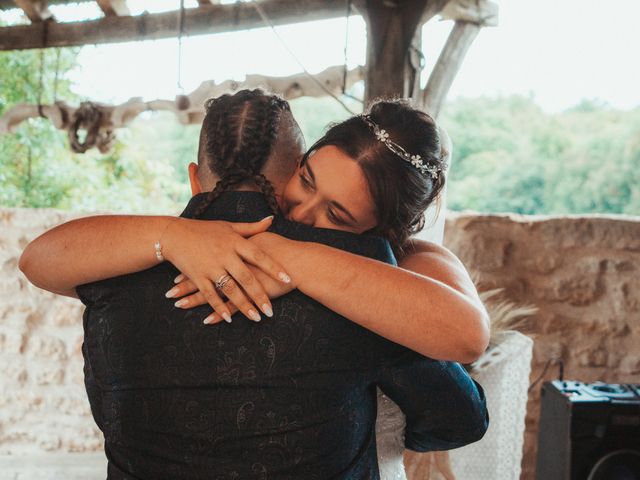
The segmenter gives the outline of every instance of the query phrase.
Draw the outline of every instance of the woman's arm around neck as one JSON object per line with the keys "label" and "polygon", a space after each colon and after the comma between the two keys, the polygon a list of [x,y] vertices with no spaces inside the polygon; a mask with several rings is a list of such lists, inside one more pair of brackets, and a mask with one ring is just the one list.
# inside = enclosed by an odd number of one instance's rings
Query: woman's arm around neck
{"label": "woman's arm around neck", "polygon": [[329,308],[369,330],[431,358],[469,363],[480,357],[487,347],[489,334],[489,322],[487,313],[466,270],[458,258],[445,248],[424,242],[418,242],[410,246],[409,252],[396,267],[319,244],[292,241],[267,233],[252,237],[263,249],[279,260],[291,275],[297,288]]}

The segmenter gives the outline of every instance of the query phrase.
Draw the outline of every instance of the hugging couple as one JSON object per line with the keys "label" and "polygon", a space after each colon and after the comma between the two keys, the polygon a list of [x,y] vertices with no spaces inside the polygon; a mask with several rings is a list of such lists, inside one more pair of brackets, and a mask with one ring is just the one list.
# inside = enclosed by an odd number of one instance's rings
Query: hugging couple
{"label": "hugging couple", "polygon": [[[404,478],[401,450],[427,451],[450,450],[481,439],[489,424],[483,390],[457,362],[470,363],[483,354],[488,342],[488,316],[463,265],[451,252],[441,246],[411,238],[424,226],[424,211],[437,199],[445,183],[447,152],[439,129],[432,118],[401,100],[377,101],[366,112],[334,125],[308,151],[286,100],[259,90],[245,90],[208,101],[199,141],[198,162],[188,165],[193,196],[181,216],[96,216],[71,221],[50,230],[27,246],[19,266],[35,285],[58,294],[78,297],[85,305],[84,328],[85,383],[94,419],[104,435],[109,479],[378,479],[380,465],[395,478]],[[377,387],[398,406],[403,413],[393,420],[394,440],[376,445]]]}

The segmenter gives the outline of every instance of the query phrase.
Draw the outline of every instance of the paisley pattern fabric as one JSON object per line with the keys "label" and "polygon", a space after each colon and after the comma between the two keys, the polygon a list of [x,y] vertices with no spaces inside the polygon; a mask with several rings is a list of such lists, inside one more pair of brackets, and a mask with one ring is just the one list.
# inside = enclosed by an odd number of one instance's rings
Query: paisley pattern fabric
{"label": "paisley pattern fabric", "polygon": [[[402,408],[407,417],[406,445],[415,449],[437,449],[463,445],[480,438],[488,426],[483,391],[457,364],[429,360],[354,324],[296,290],[273,301],[274,317],[255,323],[238,313],[231,324],[205,325],[201,321],[212,311],[208,305],[185,311],[172,306],[175,301],[164,297],[178,271],[167,261],[145,271],[80,286],[76,289],[86,308],[84,316],[85,383],[95,421],[104,433],[110,479],[379,479],[375,442],[376,390],[377,385]],[[390,263],[395,262],[388,243],[379,238],[308,227],[276,217],[271,230],[295,240],[319,242]],[[260,220],[271,213],[261,194],[254,192],[226,192],[207,211],[204,218],[246,222]],[[194,197],[182,216],[190,217],[202,196]],[[454,418],[441,416],[458,408]]]}

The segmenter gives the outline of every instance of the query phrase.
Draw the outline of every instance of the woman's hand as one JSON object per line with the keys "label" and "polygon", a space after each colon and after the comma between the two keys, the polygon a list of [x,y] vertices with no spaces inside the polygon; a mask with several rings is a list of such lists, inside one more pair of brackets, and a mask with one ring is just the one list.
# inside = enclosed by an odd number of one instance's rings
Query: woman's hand
{"label": "woman's hand", "polygon": [[[225,296],[235,307],[249,318],[258,321],[261,317],[254,305],[258,306],[267,316],[272,316],[272,307],[262,282],[257,279],[260,271],[260,278],[264,281],[265,277],[285,286],[292,282],[280,264],[272,259],[264,250],[246,238],[264,231],[270,226],[272,217],[268,217],[260,222],[252,223],[237,223],[218,221],[206,221],[179,219],[168,226],[163,238],[162,254],[182,272],[199,292],[204,303],[209,303],[220,318],[231,321],[231,310],[221,296]],[[167,293],[167,298],[175,298],[184,295],[182,288],[176,286]],[[230,277],[219,293],[214,286],[215,282],[220,281],[226,277]]]}
{"label": "woman's hand", "polygon": [[[175,305],[180,308],[187,309],[193,308],[207,303],[203,293],[199,291],[195,283],[182,274],[176,278],[177,284],[172,290],[174,298],[180,298]],[[293,290],[294,286],[290,283],[286,284],[280,281],[275,280],[258,268],[249,265],[248,268],[254,275],[256,279],[262,286],[270,299],[277,298]],[[204,320],[204,324],[215,324],[220,322],[224,319],[220,315],[214,312]],[[232,301],[228,301],[226,304],[232,315],[239,310]]]}

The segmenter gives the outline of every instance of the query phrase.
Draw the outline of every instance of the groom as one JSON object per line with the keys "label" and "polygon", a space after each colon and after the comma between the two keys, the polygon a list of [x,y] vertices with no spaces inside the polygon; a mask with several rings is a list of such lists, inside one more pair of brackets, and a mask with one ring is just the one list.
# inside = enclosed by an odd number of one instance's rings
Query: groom
{"label": "groom", "polygon": [[[178,272],[168,261],[145,271],[79,286],[76,291],[85,305],[85,382],[94,418],[104,434],[109,479],[273,479],[379,479],[375,445],[376,385],[398,404],[406,416],[405,447],[419,451],[455,448],[480,439],[488,426],[483,392],[458,364],[431,360],[363,329],[296,290],[273,300],[274,318],[257,324],[237,314],[235,322],[206,327],[201,321],[210,310],[206,305],[187,311],[178,309],[164,296]],[[381,238],[308,227],[276,217],[270,231],[298,240],[319,242],[390,263],[396,263],[388,243]],[[298,126],[288,110],[282,113],[277,136],[263,171],[280,193],[304,150]],[[224,192],[203,212],[202,219],[247,222],[257,221],[271,214],[268,203],[259,191]],[[191,217],[206,191],[211,191],[218,179],[207,167],[206,149],[200,148],[198,164],[189,166],[193,197],[182,216]],[[201,147],[212,133],[202,129]]]}

